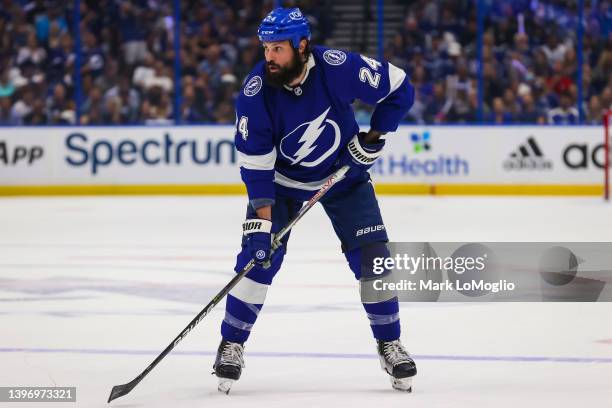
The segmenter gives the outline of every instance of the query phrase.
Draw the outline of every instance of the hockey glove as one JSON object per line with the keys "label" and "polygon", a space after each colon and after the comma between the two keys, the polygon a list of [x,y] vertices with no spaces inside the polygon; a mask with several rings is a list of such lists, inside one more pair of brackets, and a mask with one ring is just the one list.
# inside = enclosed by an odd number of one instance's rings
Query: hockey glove
{"label": "hockey glove", "polygon": [[272,248],[272,237],[271,232],[272,222],[268,220],[255,218],[253,219],[247,219],[243,224],[243,234],[246,238],[247,242],[247,249],[249,254],[257,263],[262,265],[267,268],[270,263],[270,259]]}
{"label": "hockey glove", "polygon": [[347,148],[340,155],[338,163],[340,168],[341,167],[348,164],[350,168],[347,177],[355,177],[371,168],[380,155],[385,144],[385,140],[381,139],[377,143],[369,144],[364,142],[364,138],[367,133],[365,132],[360,132],[351,139],[347,145]]}

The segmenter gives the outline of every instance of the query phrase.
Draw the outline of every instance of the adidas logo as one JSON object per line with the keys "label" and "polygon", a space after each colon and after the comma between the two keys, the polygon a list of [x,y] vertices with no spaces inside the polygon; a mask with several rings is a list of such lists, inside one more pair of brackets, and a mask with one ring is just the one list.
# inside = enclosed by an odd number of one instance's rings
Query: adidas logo
{"label": "adidas logo", "polygon": [[509,170],[552,170],[553,164],[551,160],[546,159],[541,149],[534,138],[529,136],[526,143],[519,145],[518,149],[510,154],[510,158],[504,161],[503,164],[504,169]]}

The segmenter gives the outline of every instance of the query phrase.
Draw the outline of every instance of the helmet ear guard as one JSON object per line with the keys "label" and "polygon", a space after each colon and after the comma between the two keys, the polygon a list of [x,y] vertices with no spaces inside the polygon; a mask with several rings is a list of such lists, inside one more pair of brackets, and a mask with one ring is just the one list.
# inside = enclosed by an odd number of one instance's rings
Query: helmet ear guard
{"label": "helmet ear guard", "polygon": [[295,49],[299,49],[300,40],[305,39],[310,40],[311,34],[308,21],[301,12],[299,8],[276,8],[267,15],[262,22],[258,30],[258,36],[261,42],[271,42],[289,40],[291,44]]}

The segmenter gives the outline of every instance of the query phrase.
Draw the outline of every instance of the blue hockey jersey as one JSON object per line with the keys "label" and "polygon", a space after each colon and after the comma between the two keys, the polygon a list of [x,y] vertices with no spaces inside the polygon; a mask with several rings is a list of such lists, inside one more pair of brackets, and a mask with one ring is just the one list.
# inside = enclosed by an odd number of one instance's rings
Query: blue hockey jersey
{"label": "blue hockey jersey", "polygon": [[386,62],[381,62],[355,53],[315,46],[307,62],[307,72],[302,82],[294,87],[275,88],[265,83],[265,61],[260,62],[247,77],[236,103],[236,126],[235,143],[238,153],[241,177],[247,188],[249,198],[256,208],[274,202],[275,192],[281,191],[284,195],[305,200],[321,187],[327,178],[335,171],[338,155],[345,149],[347,144],[359,131],[351,105],[355,98],[376,107],[371,119],[371,128],[383,133],[394,131],[413,103],[414,90],[404,71]]}

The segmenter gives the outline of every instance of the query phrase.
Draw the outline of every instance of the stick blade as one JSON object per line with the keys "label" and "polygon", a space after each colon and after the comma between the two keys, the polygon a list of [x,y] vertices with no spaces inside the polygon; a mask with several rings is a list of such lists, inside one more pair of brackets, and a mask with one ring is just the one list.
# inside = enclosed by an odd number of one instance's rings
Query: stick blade
{"label": "stick blade", "polygon": [[134,388],[137,383],[138,382],[134,383],[133,381],[129,383],[113,386],[109,398],[107,402],[109,403],[113,400],[117,398],[121,397],[127,394]]}

